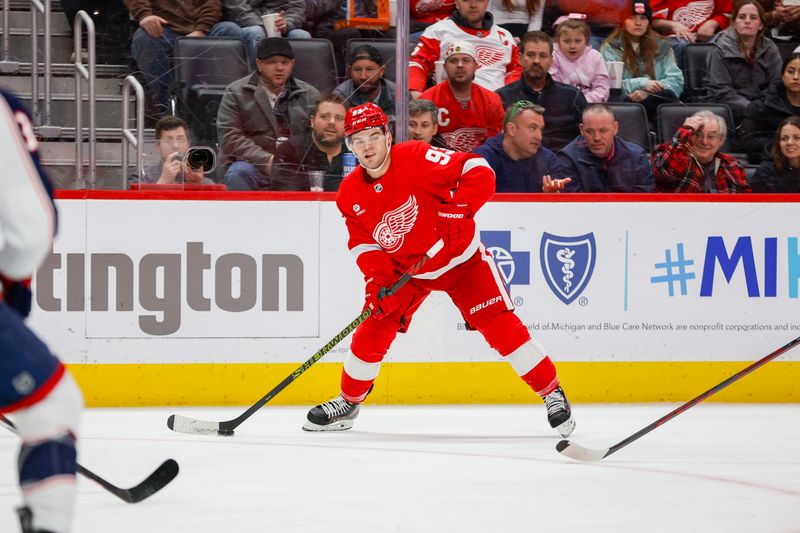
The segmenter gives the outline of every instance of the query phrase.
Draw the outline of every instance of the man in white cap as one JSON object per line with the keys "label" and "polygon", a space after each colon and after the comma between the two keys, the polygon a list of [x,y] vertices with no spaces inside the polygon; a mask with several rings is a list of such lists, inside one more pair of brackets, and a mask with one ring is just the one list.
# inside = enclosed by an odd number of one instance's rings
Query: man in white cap
{"label": "man in white cap", "polygon": [[447,79],[422,93],[420,97],[434,102],[439,109],[437,120],[439,132],[445,139],[449,147],[456,151],[468,152],[481,145],[485,140],[501,131],[504,112],[501,98],[497,94],[474,83],[475,73],[478,68],[476,49],[469,41],[455,40],[446,45],[444,68]]}

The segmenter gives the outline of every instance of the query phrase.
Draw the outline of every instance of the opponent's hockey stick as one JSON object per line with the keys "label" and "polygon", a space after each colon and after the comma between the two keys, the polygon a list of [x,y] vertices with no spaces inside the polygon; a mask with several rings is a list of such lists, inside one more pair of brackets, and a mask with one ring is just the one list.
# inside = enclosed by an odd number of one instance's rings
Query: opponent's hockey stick
{"label": "opponent's hockey stick", "polygon": [[[367,308],[332,339],[264,396],[239,416],[230,420],[219,422],[205,421],[177,415],[170,415],[166,424],[172,431],[194,434],[232,436],[236,427],[237,427],[294,381],[373,314],[371,310]],[[439,240],[428,250],[426,254],[405,273],[386,291],[387,296],[395,293],[404,285],[433,257],[444,247],[443,241]]]}
{"label": "opponent's hockey stick", "polygon": [[[172,459],[167,459],[143,481],[137,485],[128,489],[121,488],[114,485],[81,465],[77,464],[78,473],[96,482],[108,491],[128,503],[138,503],[159,491],[176,477],[179,471],[178,463]],[[5,428],[18,435],[17,429],[13,422],[1,414],[0,418]]]}
{"label": "opponent's hockey stick", "polygon": [[800,343],[800,336],[787,344],[728,378],[722,382],[696,397],[649,425],[609,448],[601,449],[590,449],[568,440],[561,440],[556,446],[557,451],[566,456],[576,460],[589,462],[598,461],[612,454],[643,436],[714,394],[736,381],[752,372],[791,349]]}

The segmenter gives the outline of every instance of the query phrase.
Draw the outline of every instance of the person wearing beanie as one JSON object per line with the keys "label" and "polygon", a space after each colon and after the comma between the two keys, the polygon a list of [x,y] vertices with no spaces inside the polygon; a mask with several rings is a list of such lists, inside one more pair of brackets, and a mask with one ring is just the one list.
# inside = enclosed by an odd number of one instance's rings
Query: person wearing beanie
{"label": "person wearing beanie", "polygon": [[452,42],[446,47],[444,68],[447,79],[422,93],[420,98],[432,101],[438,108],[438,131],[445,139],[450,149],[461,152],[468,152],[481,145],[487,138],[501,132],[504,112],[502,102],[499,96],[475,83],[475,73],[478,68],[477,51],[471,42],[458,40]]}
{"label": "person wearing beanie", "polygon": [[624,19],[621,26],[611,34],[601,47],[600,52],[606,62],[620,62],[624,64],[622,79],[622,93],[625,100],[644,104],[651,122],[653,124],[658,105],[677,101],[683,91],[684,81],[683,73],[677,66],[673,52],[668,42],[651,29],[652,13],[648,0],[634,0],[623,13]]}

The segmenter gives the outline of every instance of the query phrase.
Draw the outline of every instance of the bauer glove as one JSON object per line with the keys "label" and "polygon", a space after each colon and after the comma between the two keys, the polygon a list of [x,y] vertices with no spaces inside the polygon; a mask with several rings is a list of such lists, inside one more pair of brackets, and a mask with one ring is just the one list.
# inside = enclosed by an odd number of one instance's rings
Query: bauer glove
{"label": "bauer glove", "polygon": [[8,279],[0,273],[0,283],[2,283],[2,291],[0,294],[1,299],[21,316],[24,318],[30,314],[32,303],[32,292],[30,288],[31,278],[16,281]]}
{"label": "bauer glove", "polygon": [[387,288],[373,278],[367,280],[365,292],[365,307],[369,308],[377,319],[381,320],[398,309],[399,305],[396,295],[389,294]]}
{"label": "bauer glove", "polygon": [[468,246],[474,238],[476,229],[474,220],[471,212],[466,205],[462,205],[444,204],[439,207],[436,231],[444,241],[448,254],[455,256],[461,254]]}

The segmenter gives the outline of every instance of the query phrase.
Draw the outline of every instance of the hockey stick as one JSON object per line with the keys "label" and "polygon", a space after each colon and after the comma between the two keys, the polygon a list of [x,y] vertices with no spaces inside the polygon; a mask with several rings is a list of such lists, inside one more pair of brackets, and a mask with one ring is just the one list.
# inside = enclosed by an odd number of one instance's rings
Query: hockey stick
{"label": "hockey stick", "polygon": [[[371,316],[372,312],[368,307],[332,339],[264,396],[239,416],[230,420],[219,422],[205,421],[177,415],[170,415],[167,422],[168,427],[173,431],[192,434],[232,436],[236,427],[237,427],[294,381]],[[428,251],[424,256],[420,259],[406,272],[386,291],[387,296],[395,293],[404,285],[434,256],[444,247],[443,241],[439,239]]]}
{"label": "hockey stick", "polygon": [[[138,503],[159,491],[176,477],[179,471],[178,463],[172,459],[167,459],[143,481],[137,485],[128,489],[118,487],[77,463],[77,469],[78,473],[96,482],[108,491],[128,503]],[[0,419],[8,430],[18,435],[17,429],[13,422],[1,414]]]}
{"label": "hockey stick", "polygon": [[719,391],[786,352],[800,343],[800,336],[787,344],[728,378],[722,382],[682,405],[668,414],[611,447],[599,450],[586,448],[569,440],[561,440],[556,446],[557,451],[566,456],[576,460],[589,462],[598,461],[612,454],[633,442]]}

